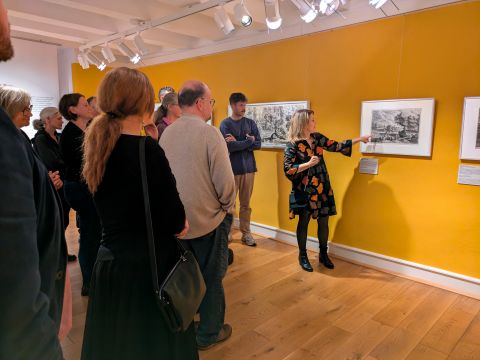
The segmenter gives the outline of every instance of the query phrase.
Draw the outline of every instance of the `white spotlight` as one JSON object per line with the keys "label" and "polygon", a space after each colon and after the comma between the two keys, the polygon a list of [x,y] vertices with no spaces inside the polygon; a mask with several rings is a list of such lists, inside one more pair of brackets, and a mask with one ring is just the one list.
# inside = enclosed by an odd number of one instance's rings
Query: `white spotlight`
{"label": "white spotlight", "polygon": [[291,0],[292,3],[297,7],[300,12],[300,15],[301,19],[308,23],[312,22],[316,17],[317,13],[311,5],[304,0]]}
{"label": "white spotlight", "polygon": [[87,58],[85,53],[81,52],[80,52],[77,57],[78,61],[83,69],[88,69],[89,67],[89,62]]}
{"label": "white spotlight", "polygon": [[141,34],[136,34],[133,40],[136,47],[140,54],[140,55],[144,56],[149,53],[149,49],[146,46],[143,40],[140,35]]}
{"label": "white spotlight", "polygon": [[105,62],[100,60],[95,54],[89,51],[89,52],[86,53],[86,56],[89,62],[94,65],[101,71],[103,71],[106,67],[106,66]]}
{"label": "white spotlight", "polygon": [[373,6],[377,9],[381,8],[388,0],[369,0],[369,4]]}
{"label": "white spotlight", "polygon": [[248,11],[245,5],[243,0],[241,2],[235,5],[234,10],[235,17],[237,18],[244,27],[250,26],[252,23],[252,17]]}
{"label": "white spotlight", "polygon": [[124,55],[128,57],[130,61],[134,64],[136,64],[141,60],[141,56],[137,53],[135,53],[123,42],[119,42],[121,43],[116,44],[117,47],[120,52]]}
{"label": "white spotlight", "polygon": [[321,13],[326,15],[329,16],[333,14],[338,8],[340,4],[340,0],[321,0],[319,5],[319,9]]}
{"label": "white spotlight", "polygon": [[278,29],[281,25],[282,23],[282,19],[280,15],[279,9],[279,5],[278,0],[264,0],[264,4],[266,17],[266,24],[269,29],[274,30]]}
{"label": "white spotlight", "polygon": [[107,62],[110,63],[114,62],[116,59],[115,54],[114,56],[113,52],[107,44],[106,44],[101,48],[101,52]]}
{"label": "white spotlight", "polygon": [[235,28],[233,24],[228,15],[222,5],[215,11],[214,16],[214,18],[216,23],[220,30],[222,30],[226,36],[227,35],[230,34]]}

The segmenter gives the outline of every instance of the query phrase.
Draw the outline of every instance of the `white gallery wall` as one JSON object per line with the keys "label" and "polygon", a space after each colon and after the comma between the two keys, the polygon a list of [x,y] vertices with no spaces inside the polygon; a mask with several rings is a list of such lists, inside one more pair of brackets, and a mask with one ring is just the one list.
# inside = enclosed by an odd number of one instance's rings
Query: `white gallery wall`
{"label": "white gallery wall", "polygon": [[[60,95],[59,84],[62,83],[62,93],[69,92],[71,88],[71,75],[70,58],[69,53],[65,54],[65,49],[61,49],[57,46],[53,45],[17,39],[12,39],[15,54],[13,59],[7,62],[0,63],[0,84],[5,84],[23,88],[32,96],[33,114],[31,121],[38,118],[40,111],[47,106],[58,106],[59,96]],[[31,125],[22,129],[32,138],[36,132]]]}

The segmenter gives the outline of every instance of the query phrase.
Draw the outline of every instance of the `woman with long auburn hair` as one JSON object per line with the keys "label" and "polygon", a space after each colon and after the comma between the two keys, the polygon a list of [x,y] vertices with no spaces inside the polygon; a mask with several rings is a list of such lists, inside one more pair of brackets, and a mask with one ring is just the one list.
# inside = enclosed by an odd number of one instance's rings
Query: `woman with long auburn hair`
{"label": "woman with long auburn hair", "polygon": [[[83,176],[91,191],[103,225],[103,236],[92,278],[81,359],[198,359],[193,321],[187,332],[172,333],[167,326],[156,303],[152,283],[152,276],[150,268],[139,155],[139,146],[143,131],[143,124],[151,122],[154,108],[154,91],[148,78],[139,71],[122,67],[107,73],[98,90],[98,105],[101,112],[88,128],[85,136]],[[145,151],[147,176],[152,217],[156,220],[153,226],[159,281],[163,281],[180,256],[174,235],[184,236],[188,228],[183,207],[176,186],[175,180],[163,151],[154,139],[146,136]]]}
{"label": "woman with long auburn hair", "polygon": [[307,257],[306,247],[308,224],[311,218],[316,219],[318,226],[317,232],[320,250],[319,262],[327,268],[333,269],[334,265],[328,256],[327,249],[329,232],[328,223],[329,216],[336,215],[336,209],[334,197],[330,182],[329,176],[323,154],[324,150],[331,152],[339,152],[344,155],[351,156],[352,146],[360,141],[365,143],[369,141],[370,136],[362,136],[356,139],[337,142],[315,131],[315,119],[313,110],[304,109],[295,112],[291,120],[288,135],[288,141],[284,154],[284,171],[286,176],[292,183],[292,190],[290,194],[290,220],[298,214],[299,218],[296,232],[299,249],[299,262],[302,269],[309,272],[314,271]]}

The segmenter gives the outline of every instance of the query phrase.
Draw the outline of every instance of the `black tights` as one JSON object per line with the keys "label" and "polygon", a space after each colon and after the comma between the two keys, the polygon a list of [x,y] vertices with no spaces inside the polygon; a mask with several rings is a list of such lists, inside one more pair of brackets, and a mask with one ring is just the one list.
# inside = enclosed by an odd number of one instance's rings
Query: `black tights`
{"label": "black tights", "polygon": [[[299,215],[299,219],[296,232],[299,249],[300,253],[306,253],[306,247],[308,227],[311,215],[307,210],[303,210]],[[320,248],[325,248],[327,247],[329,232],[328,222],[329,216],[319,216],[317,219],[318,226],[318,230],[317,234],[319,242]]]}

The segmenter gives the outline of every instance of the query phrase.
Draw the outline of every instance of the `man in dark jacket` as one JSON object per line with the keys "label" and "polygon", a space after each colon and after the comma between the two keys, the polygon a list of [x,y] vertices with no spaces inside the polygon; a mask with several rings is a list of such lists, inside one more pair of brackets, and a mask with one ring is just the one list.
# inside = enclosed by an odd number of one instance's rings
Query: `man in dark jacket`
{"label": "man in dark jacket", "polygon": [[[0,285],[1,289],[0,306],[2,313],[0,320],[0,359],[62,359],[62,353],[58,339],[58,311],[50,306],[49,296],[40,290],[42,283],[55,281],[56,277],[62,275],[57,273],[57,267],[61,250],[59,238],[49,244],[38,244],[38,232],[62,230],[61,217],[54,196],[54,191],[44,166],[38,167],[31,148],[5,112],[0,107],[0,270]],[[7,61],[13,54],[9,36],[9,27],[3,0],[0,0],[0,61]],[[57,263],[52,264],[49,273],[40,273],[40,261],[45,262],[57,259]],[[38,212],[50,206],[54,210],[46,217]],[[39,229],[42,220],[47,222],[49,229]],[[41,251],[46,255],[42,260],[38,255]]]}

